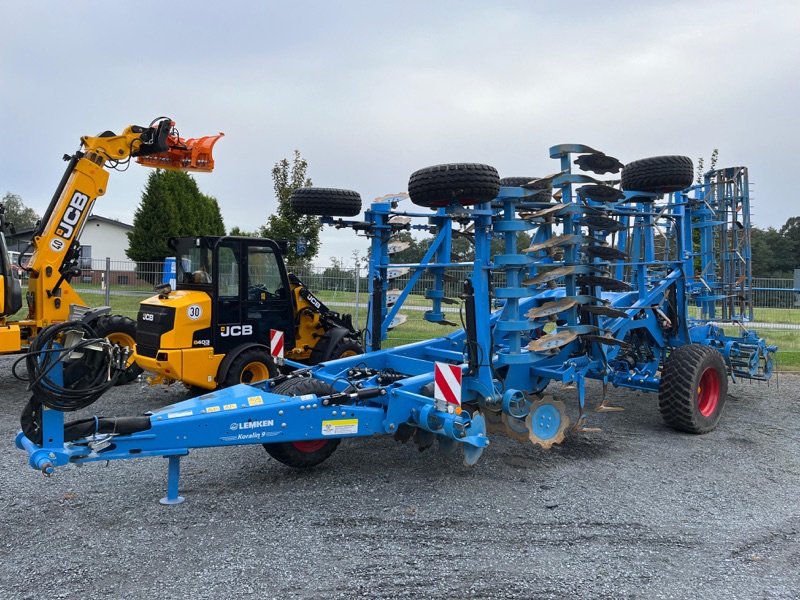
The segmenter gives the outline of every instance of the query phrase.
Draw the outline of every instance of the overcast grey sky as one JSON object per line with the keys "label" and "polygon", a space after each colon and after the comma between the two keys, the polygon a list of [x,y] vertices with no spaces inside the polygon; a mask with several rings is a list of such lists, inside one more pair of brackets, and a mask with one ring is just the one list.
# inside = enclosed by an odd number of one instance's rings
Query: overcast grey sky
{"label": "overcast grey sky", "polygon": [[[585,143],[627,161],[659,154],[685,154],[695,159],[719,148],[720,166],[747,165],[754,185],[754,224],[777,227],[800,210],[794,183],[800,134],[800,1],[748,2],[663,1],[585,2],[231,2],[54,2],[1,0],[3,29],[0,39],[0,192],[18,192],[26,203],[42,213],[63,171],[62,153],[75,151],[79,137],[169,115],[186,137],[226,132],[215,151],[216,171],[195,176],[202,190],[218,198],[227,227],[257,228],[275,208],[270,167],[297,147],[307,159],[314,185],[357,189],[364,199],[405,190],[410,172],[433,163],[472,161],[493,164],[503,176],[538,176],[556,170],[547,148],[558,143]],[[127,173],[112,173],[107,194],[95,205],[95,213],[130,222],[149,170],[133,164]],[[325,232],[320,263],[330,256],[349,257],[356,243],[344,232]]]}

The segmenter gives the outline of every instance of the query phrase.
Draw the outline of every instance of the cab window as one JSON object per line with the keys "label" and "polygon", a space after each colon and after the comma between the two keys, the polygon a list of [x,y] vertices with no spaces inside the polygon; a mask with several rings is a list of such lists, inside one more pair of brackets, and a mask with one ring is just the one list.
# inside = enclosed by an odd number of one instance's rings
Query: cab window
{"label": "cab window", "polygon": [[248,299],[253,300],[264,300],[277,297],[284,297],[286,292],[283,287],[283,283],[277,257],[270,247],[249,247],[248,252]]}

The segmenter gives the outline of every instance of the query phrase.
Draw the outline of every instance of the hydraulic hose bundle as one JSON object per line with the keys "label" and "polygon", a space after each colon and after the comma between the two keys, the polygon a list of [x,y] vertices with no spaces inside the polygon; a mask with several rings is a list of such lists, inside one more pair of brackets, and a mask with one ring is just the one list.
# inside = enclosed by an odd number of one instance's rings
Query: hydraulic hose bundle
{"label": "hydraulic hose bundle", "polygon": [[[41,416],[42,406],[62,412],[77,411],[90,405],[115,384],[124,371],[128,357],[129,350],[98,337],[90,324],[78,321],[71,321],[47,327],[34,339],[27,354],[14,363],[14,375],[19,379],[25,379],[16,372],[17,365],[24,360],[27,368],[29,386],[32,396],[24,408],[21,418],[21,426],[26,436],[36,443],[41,443],[42,433]],[[98,430],[103,419],[91,418],[65,424],[65,438],[77,439]]]}

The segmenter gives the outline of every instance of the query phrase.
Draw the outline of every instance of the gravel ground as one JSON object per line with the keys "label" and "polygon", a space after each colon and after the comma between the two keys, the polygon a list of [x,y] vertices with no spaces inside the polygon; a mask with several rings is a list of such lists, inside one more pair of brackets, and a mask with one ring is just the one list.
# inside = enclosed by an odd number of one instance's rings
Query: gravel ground
{"label": "gravel ground", "polygon": [[[259,446],[194,451],[182,461],[182,506],[164,507],[157,502],[165,490],[166,460],[145,459],[63,468],[48,480],[27,466],[26,455],[12,444],[25,396],[24,385],[10,377],[10,358],[1,358],[0,373],[0,598],[429,598],[799,598],[800,565],[800,407],[800,376],[781,376],[779,385],[735,384],[719,429],[705,436],[679,435],[661,426],[654,396],[614,389],[613,397],[626,411],[591,416],[603,432],[572,434],[564,444],[547,451],[497,435],[476,467],[463,467],[459,458],[398,443],[387,437],[347,441],[328,462],[309,472],[296,472],[270,459]],[[111,391],[90,409],[99,414],[137,414],[181,399],[179,387],[146,389],[134,384]],[[555,388],[555,395],[571,402],[575,393]]]}

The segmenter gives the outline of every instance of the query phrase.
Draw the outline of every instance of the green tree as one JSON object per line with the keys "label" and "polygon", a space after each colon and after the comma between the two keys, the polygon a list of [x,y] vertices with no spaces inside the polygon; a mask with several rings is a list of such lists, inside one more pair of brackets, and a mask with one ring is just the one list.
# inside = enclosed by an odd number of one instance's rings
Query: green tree
{"label": "green tree", "polygon": [[765,230],[755,228],[751,229],[752,272],[754,277],[791,277],[793,269],[797,267],[793,250],[793,244],[791,239],[776,229],[771,227]]}
{"label": "green tree", "polygon": [[126,251],[127,256],[138,263],[157,263],[146,266],[137,265],[137,270],[142,278],[154,281],[158,279],[163,259],[174,254],[167,246],[167,238],[175,236],[210,235],[225,235],[225,230],[217,199],[201,193],[195,180],[186,172],[157,170],[151,172],[142,195],[142,199],[134,214],[133,230],[128,233],[129,245]]}
{"label": "green tree", "polygon": [[12,224],[16,230],[20,231],[33,228],[36,224],[40,217],[35,210],[25,205],[18,194],[7,192],[0,202],[5,208],[6,222]]}
{"label": "green tree", "polygon": [[233,236],[244,237],[259,237],[259,232],[257,231],[254,232],[246,231],[237,226],[235,226],[230,230],[229,235]]}
{"label": "green tree", "polygon": [[[285,158],[274,165],[272,172],[275,194],[278,203],[276,212],[269,216],[266,225],[260,229],[261,236],[277,240],[287,240],[289,245],[286,257],[287,264],[294,266],[307,266],[319,251],[319,237],[321,226],[318,217],[298,214],[291,208],[289,198],[294,190],[301,187],[310,187],[313,182],[306,176],[308,164],[297,149],[295,149],[292,162]],[[301,256],[296,252],[299,239],[305,241],[306,251]]]}
{"label": "green tree", "polygon": [[791,248],[791,255],[794,262],[790,269],[800,268],[800,216],[796,216],[788,219],[785,224],[781,227],[780,232],[781,236],[785,238]]}

